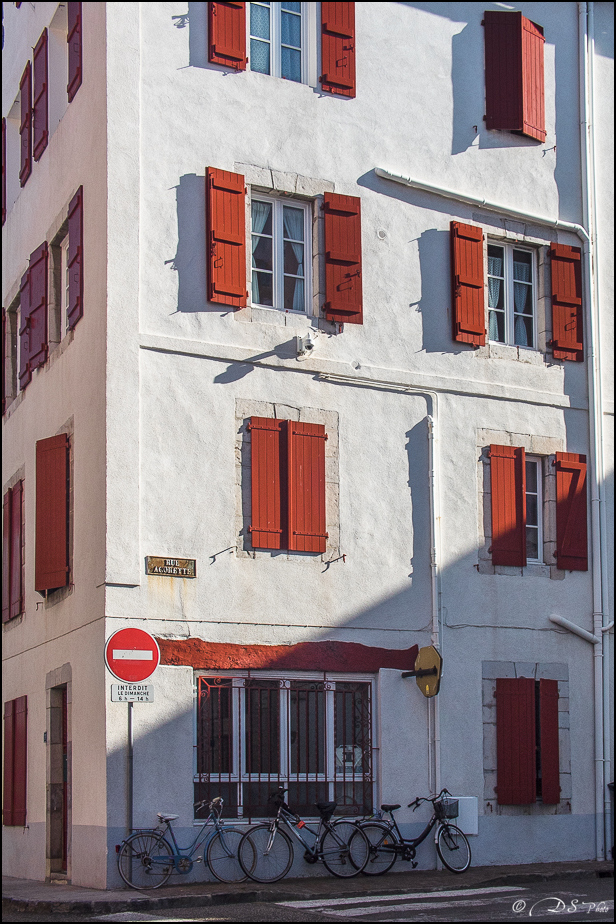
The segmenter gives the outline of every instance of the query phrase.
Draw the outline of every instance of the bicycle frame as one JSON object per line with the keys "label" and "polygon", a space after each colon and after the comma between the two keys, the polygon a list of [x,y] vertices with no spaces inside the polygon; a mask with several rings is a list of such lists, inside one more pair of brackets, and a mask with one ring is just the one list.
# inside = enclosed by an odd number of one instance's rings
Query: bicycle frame
{"label": "bicycle frame", "polygon": [[316,831],[307,823],[303,823],[302,827],[306,828],[315,838],[314,844],[311,846],[305,841],[297,827],[294,823],[295,817],[292,813],[288,813],[282,806],[273,822],[272,829],[272,835],[282,822],[286,827],[301,843],[307,852],[316,858],[318,855],[318,846],[320,842],[323,828],[325,824],[321,818]]}
{"label": "bicycle frame", "polygon": [[282,822],[291,833],[300,841],[309,857],[304,857],[311,862],[315,862],[325,854],[337,853],[338,848],[331,848],[325,851],[320,846],[324,831],[330,831],[335,834],[335,825],[331,824],[329,820],[320,819],[316,831],[306,822],[301,823],[301,827],[306,829],[316,839],[311,846],[303,838],[296,823],[296,816],[281,806],[276,817],[273,821],[271,834],[268,845],[268,853],[274,841],[276,831]]}
{"label": "bicycle frame", "polygon": [[421,833],[415,838],[404,838],[402,835],[392,811],[388,813],[392,822],[385,822],[391,825],[393,831],[394,829],[398,842],[394,846],[396,854],[402,856],[408,850],[415,850],[428,836],[433,829],[439,822],[436,813],[434,813]]}
{"label": "bicycle frame", "polygon": [[[162,826],[158,826],[155,830],[165,837],[169,834],[174,848],[173,862],[176,871],[182,873],[190,872],[190,868],[182,869],[180,865],[183,859],[189,859],[192,865],[192,859],[200,848],[205,845],[220,831],[224,838],[224,824],[212,811],[196,835],[192,843],[187,847],[181,847],[178,843],[170,821],[166,821]],[[168,856],[154,857],[150,858],[153,863],[166,864],[169,860]],[[212,828],[205,837],[201,837],[208,828]],[[199,857],[196,862],[199,862]]]}

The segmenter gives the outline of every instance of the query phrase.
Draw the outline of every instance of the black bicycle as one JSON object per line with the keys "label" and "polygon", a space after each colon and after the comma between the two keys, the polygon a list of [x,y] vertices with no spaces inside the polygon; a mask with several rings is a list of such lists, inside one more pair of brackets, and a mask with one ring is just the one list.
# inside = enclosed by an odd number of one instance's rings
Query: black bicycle
{"label": "black bicycle", "polygon": [[[370,857],[370,845],[367,838],[355,822],[344,819],[331,820],[337,806],[336,802],[316,803],[320,818],[317,829],[305,822],[291,810],[284,800],[285,789],[281,787],[269,798],[268,809],[273,821],[249,829],[240,842],[238,852],[239,864],[246,875],[257,882],[275,882],[286,876],[292,866],[294,853],[291,838],[282,825],[303,845],[305,862],[315,863],[320,859],[331,874],[343,878],[355,876],[364,868]],[[309,841],[304,838],[304,834],[310,834]]]}
{"label": "black bicycle", "polygon": [[443,789],[436,797],[417,798],[407,806],[415,811],[423,802],[431,802],[433,806],[433,814],[423,831],[415,838],[403,838],[392,812],[400,808],[400,804],[382,804],[381,810],[389,814],[390,820],[384,818],[381,814],[377,817],[359,823],[359,827],[367,837],[370,843],[370,857],[362,872],[366,875],[382,875],[390,869],[398,858],[411,863],[414,869],[417,865],[415,858],[417,848],[437,825],[436,848],[439,856],[446,868],[455,873],[462,873],[469,868],[471,861],[471,849],[465,834],[449,820],[458,816],[458,800],[451,797],[447,789]]}

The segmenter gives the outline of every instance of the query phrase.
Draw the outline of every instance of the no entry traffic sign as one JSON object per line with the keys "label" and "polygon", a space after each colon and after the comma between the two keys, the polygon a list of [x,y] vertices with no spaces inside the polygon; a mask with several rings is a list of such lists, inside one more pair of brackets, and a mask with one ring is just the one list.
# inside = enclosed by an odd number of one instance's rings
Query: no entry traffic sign
{"label": "no entry traffic sign", "polygon": [[105,647],[105,661],[111,673],[120,680],[130,683],[138,683],[150,677],[160,662],[160,652],[157,642],[149,633],[137,628],[124,628],[114,633],[108,640]]}

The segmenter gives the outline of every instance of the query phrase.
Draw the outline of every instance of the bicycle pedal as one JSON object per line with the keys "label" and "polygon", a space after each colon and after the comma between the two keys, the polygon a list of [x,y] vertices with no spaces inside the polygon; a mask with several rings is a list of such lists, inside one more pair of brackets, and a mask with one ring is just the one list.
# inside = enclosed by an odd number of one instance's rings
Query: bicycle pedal
{"label": "bicycle pedal", "polygon": [[411,861],[411,865],[414,870],[418,865],[418,861]]}

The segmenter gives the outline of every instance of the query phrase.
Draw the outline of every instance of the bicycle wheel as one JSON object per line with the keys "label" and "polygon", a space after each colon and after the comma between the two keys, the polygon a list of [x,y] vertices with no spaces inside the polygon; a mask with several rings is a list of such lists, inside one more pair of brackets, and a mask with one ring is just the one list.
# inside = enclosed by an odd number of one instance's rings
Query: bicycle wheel
{"label": "bicycle wheel", "polygon": [[155,831],[135,833],[124,842],[118,856],[118,870],[125,883],[133,888],[140,890],[155,889],[165,884],[169,878],[174,868],[173,852],[169,844],[161,834]]}
{"label": "bicycle wheel", "polygon": [[238,857],[239,845],[244,834],[240,830],[229,827],[224,827],[209,840],[205,853],[204,859],[213,875],[220,881],[227,883],[244,881],[246,877],[240,866]]}
{"label": "bicycle wheel", "polygon": [[370,847],[370,855],[367,863],[362,871],[364,875],[381,875],[389,871],[396,861],[397,855],[395,847],[397,842],[394,834],[388,825],[375,822],[367,822],[361,825],[361,829],[368,839]]}
{"label": "bicycle wheel", "polygon": [[293,847],[289,836],[283,831],[278,828],[273,831],[270,825],[264,824],[248,830],[243,836],[239,844],[238,857],[241,868],[245,875],[257,882],[274,882],[283,878],[290,870],[293,860]]}
{"label": "bicycle wheel", "polygon": [[455,873],[461,873],[467,870],[471,862],[471,851],[469,843],[463,832],[454,825],[444,824],[440,826],[437,841],[437,852],[444,865],[451,871]]}
{"label": "bicycle wheel", "polygon": [[319,853],[327,870],[338,878],[348,878],[359,874],[368,861],[370,854],[370,845],[363,831],[353,822],[345,821],[338,821],[324,833],[319,846]]}

